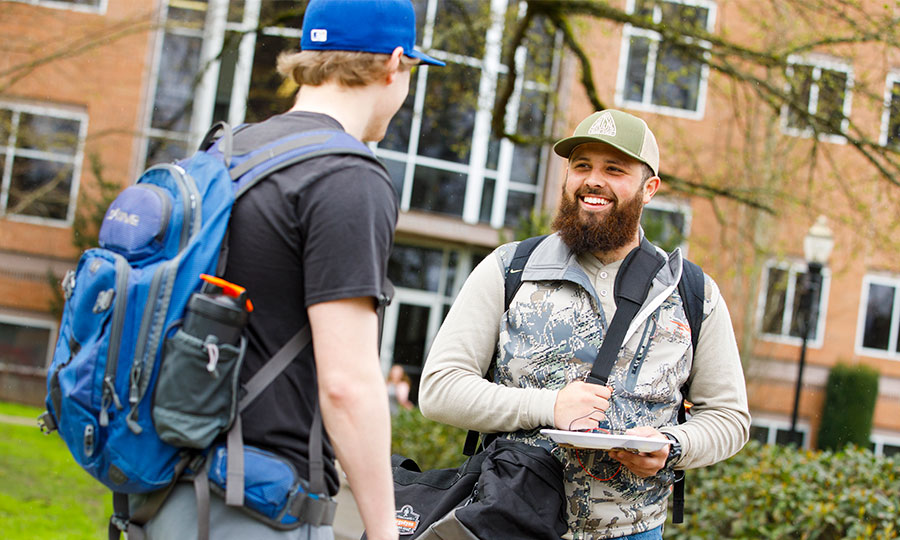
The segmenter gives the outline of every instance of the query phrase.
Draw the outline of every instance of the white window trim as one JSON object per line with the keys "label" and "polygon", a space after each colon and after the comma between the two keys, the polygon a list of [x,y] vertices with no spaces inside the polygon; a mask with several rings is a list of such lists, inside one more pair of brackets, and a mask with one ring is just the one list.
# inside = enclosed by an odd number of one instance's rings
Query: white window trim
{"label": "white window trim", "polygon": [[[802,346],[802,338],[789,335],[791,319],[787,319],[786,315],[788,310],[792,308],[796,292],[796,275],[809,272],[807,262],[798,260],[786,261],[769,260],[765,263],[761,278],[761,287],[758,301],[756,319],[756,328],[760,338],[766,341],[798,346]],[[788,287],[785,300],[785,313],[782,317],[782,326],[783,334],[764,333],[762,329],[768,290],[768,281],[769,271],[772,267],[788,271]],[[819,302],[819,312],[816,329],[816,337],[807,341],[807,348],[818,349],[823,346],[828,308],[831,275],[829,267],[824,267],[822,271],[822,281]]]}
{"label": "white window trim", "polygon": [[[813,114],[813,107],[817,109],[818,101],[818,82],[822,69],[847,73],[847,82],[845,90],[845,96],[842,110],[844,118],[841,124],[841,131],[846,132],[849,126],[849,120],[851,112],[854,83],[854,74],[852,64],[830,57],[789,55],[786,73],[788,78],[785,84],[785,92],[790,91],[793,74],[793,65],[813,66],[813,84],[810,91],[808,111]],[[812,138],[814,134],[813,128],[800,129],[788,126],[789,109],[785,104],[781,109],[780,121],[782,132],[791,136],[803,138]],[[838,134],[822,133],[817,137],[820,141],[838,144],[846,144],[846,137]]]}
{"label": "white window trim", "polygon": [[896,446],[900,447],[900,435],[897,434],[889,435],[873,432],[870,436],[870,442],[874,445],[873,452],[876,456],[883,456],[883,447],[886,445]]}
{"label": "white window trim", "polygon": [[884,100],[884,106],[882,114],[881,129],[879,140],[880,146],[888,146],[888,141],[890,122],[891,105],[893,96],[892,92],[895,84],[900,84],[900,70],[890,70],[886,76]]}
{"label": "white window trim", "polygon": [[[497,168],[490,171],[486,165],[491,136],[491,115],[498,77],[508,72],[508,68],[501,63],[503,16],[508,5],[512,4],[512,0],[491,0],[493,23],[486,33],[484,58],[476,58],[431,49],[437,6],[437,1],[427,2],[422,48],[436,58],[481,70],[469,158],[464,164],[418,155],[418,145],[430,66],[419,66],[408,147],[403,151],[376,148],[376,155],[405,163],[403,186],[400,196],[400,209],[408,212],[411,208],[411,200],[416,166],[420,165],[465,175],[465,190],[462,211],[459,217],[463,222],[475,224],[480,222],[485,179],[494,179],[494,189],[489,221],[491,228],[501,228],[505,225],[509,191],[535,195],[535,207],[541,204],[545,171],[541,168],[534,184],[511,180],[511,168],[514,144],[507,139],[500,140]],[[524,71],[527,51],[523,45],[515,53],[517,76],[506,113],[506,130],[516,130],[521,95],[524,90],[537,90],[549,93],[559,75],[560,55],[555,55],[551,69],[551,83],[547,85],[524,80]],[[545,120],[545,129],[552,125],[552,110],[548,110]],[[546,160],[547,149],[541,148],[541,159]],[[520,15],[524,14],[525,4],[519,4]]]}
{"label": "white window trim", "polygon": [[[780,430],[789,432],[791,428],[790,421],[772,416],[761,416],[754,414],[750,427],[766,428],[768,431],[766,444],[777,444],[777,431]],[[796,426],[797,432],[803,434],[803,446],[806,447],[810,442],[811,428],[808,422],[798,419]]]}
{"label": "white window trim", "polygon": [[[43,151],[17,148],[13,145],[14,154],[63,163],[71,164],[73,169],[69,197],[69,202],[65,219],[56,219],[7,213],[7,206],[9,185],[2,180],[7,177],[11,182],[12,165],[13,159],[6,159],[4,168],[0,173],[0,217],[7,220],[56,227],[69,227],[73,224],[77,203],[77,196],[79,192],[81,171],[83,163],[84,146],[87,134],[88,122],[89,117],[87,113],[44,105],[33,105],[0,100],[0,109],[4,109],[19,113],[25,113],[62,119],[78,121],[79,125],[78,142],[73,155],[63,155]],[[0,141],[0,146],[9,147],[9,141]]]}
{"label": "white window trim", "polygon": [[[432,342],[441,324],[444,307],[449,307],[468,276],[474,268],[474,259],[472,250],[466,249],[449,248],[432,244],[411,244],[401,243],[400,245],[416,248],[442,250],[443,253],[437,291],[432,291],[396,286],[394,296],[384,313],[383,336],[380,354],[382,370],[386,374],[392,363],[400,304],[405,304],[430,308],[424,354],[429,350]],[[455,264],[455,278],[451,288],[453,295],[447,295],[449,271],[449,262],[452,251],[458,255]]]}
{"label": "white window trim", "polygon": [[107,10],[108,0],[98,0],[97,6],[86,6],[63,1],[43,0],[11,0],[11,1],[49,8],[67,10],[92,14],[105,15]]}
{"label": "white window trim", "polygon": [[[900,277],[874,274],[866,274],[863,279],[857,326],[855,349],[856,355],[900,361],[900,352],[896,352],[900,332],[898,328],[900,324]],[[870,285],[873,284],[888,286],[895,288],[893,309],[891,319],[888,351],[863,347],[865,327]]]}
{"label": "white window trim", "polygon": [[[637,110],[694,120],[702,120],[705,115],[705,108],[708,86],[709,67],[707,63],[702,64],[698,86],[697,110],[693,111],[672,107],[656,105],[649,102],[652,95],[652,82],[655,71],[656,56],[661,36],[656,32],[635,27],[630,24],[624,24],[619,60],[615,96],[615,103],[621,107],[626,107]],[[647,71],[647,77],[651,84],[645,84],[644,95],[640,102],[625,99],[625,83],[627,75],[628,64],[627,60],[630,53],[630,39],[633,35],[650,38],[653,43],[648,54]],[[710,33],[714,32],[717,6],[715,2],[710,0],[663,0],[671,3],[708,8],[707,31]],[[627,0],[626,13],[634,13],[635,5],[635,0]],[[658,8],[654,5],[654,19],[660,18]],[[699,42],[705,48],[711,48],[711,43],[704,41]]]}
{"label": "white window trim", "polygon": [[688,258],[688,240],[691,228],[692,216],[692,207],[689,201],[681,199],[670,198],[663,196],[656,196],[645,207],[668,212],[683,214],[685,221],[684,228],[681,232],[684,241],[678,246],[680,249],[684,258]]}
{"label": "white window trim", "polygon": [[53,357],[57,338],[58,328],[56,323],[45,320],[2,313],[0,313],[0,322],[12,325],[49,330],[47,353],[43,367],[35,368],[27,366],[20,366],[17,364],[7,364],[0,361],[0,369],[8,371],[16,371],[30,373],[45,373]]}

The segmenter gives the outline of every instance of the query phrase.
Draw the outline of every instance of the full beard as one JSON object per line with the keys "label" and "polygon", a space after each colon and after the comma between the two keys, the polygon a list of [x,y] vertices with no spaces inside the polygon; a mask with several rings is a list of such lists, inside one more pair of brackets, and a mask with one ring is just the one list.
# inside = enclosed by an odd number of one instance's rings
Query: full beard
{"label": "full beard", "polygon": [[620,204],[619,201],[613,201],[613,206],[605,216],[582,212],[578,202],[580,195],[598,192],[587,189],[580,189],[573,198],[563,191],[557,213],[551,225],[554,230],[559,232],[560,236],[570,249],[577,255],[588,253],[608,252],[617,250],[636,238],[643,206],[642,190],[638,190],[632,198]]}

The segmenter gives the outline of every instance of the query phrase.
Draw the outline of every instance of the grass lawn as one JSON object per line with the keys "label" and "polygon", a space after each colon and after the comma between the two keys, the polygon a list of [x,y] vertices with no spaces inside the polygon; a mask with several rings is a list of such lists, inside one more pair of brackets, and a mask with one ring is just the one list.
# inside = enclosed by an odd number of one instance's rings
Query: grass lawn
{"label": "grass lawn", "polygon": [[20,417],[30,421],[30,426],[0,421],[0,537],[5,540],[58,539],[106,539],[107,521],[111,511],[111,498],[107,489],[87,474],[75,463],[62,440],[55,434],[46,437],[36,426],[35,419],[42,411],[36,408],[0,402],[0,415]]}

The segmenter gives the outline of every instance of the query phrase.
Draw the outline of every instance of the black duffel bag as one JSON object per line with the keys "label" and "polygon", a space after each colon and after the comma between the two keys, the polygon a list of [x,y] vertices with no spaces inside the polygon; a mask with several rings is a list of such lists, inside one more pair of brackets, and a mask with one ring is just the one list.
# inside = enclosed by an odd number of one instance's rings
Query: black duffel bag
{"label": "black duffel bag", "polygon": [[502,538],[506,540],[557,540],[567,531],[562,464],[545,449],[506,439],[496,439],[482,451],[469,458],[458,468],[432,470],[421,472],[415,462],[402,456],[392,456],[397,523],[402,540],[492,540]]}

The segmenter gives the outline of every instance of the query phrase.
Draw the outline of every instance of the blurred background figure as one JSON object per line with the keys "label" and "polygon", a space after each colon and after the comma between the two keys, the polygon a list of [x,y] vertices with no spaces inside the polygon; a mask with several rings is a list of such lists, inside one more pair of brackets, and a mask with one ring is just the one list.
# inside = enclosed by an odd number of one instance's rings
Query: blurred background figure
{"label": "blurred background figure", "polygon": [[401,406],[409,411],[414,407],[413,403],[409,400],[409,396],[411,385],[410,379],[400,364],[394,364],[390,369],[386,380],[391,415],[396,414]]}

